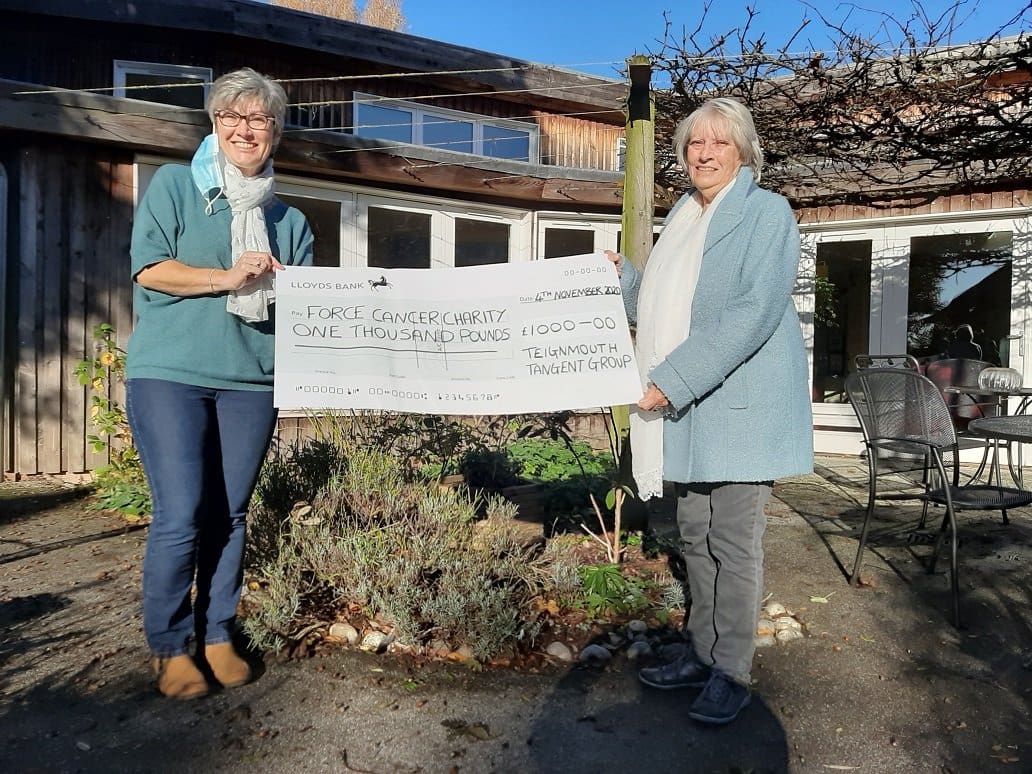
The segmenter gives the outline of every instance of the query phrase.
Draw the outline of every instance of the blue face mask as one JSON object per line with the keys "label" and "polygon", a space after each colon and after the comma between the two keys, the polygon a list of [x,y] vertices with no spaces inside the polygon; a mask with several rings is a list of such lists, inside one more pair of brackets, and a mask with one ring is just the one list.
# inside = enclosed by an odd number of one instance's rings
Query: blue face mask
{"label": "blue face mask", "polygon": [[215,199],[221,194],[224,187],[220,159],[220,151],[217,137],[214,132],[203,139],[195,153],[191,162],[191,171],[194,182],[207,204],[206,211],[209,215]]}

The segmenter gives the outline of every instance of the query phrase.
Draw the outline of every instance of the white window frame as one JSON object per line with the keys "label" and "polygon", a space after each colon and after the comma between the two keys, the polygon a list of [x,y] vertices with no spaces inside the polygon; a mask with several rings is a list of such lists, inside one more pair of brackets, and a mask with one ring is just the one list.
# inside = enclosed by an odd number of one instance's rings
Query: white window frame
{"label": "white window frame", "polygon": [[126,76],[130,74],[151,75],[177,80],[197,80],[203,91],[205,103],[213,75],[211,67],[191,66],[115,59],[113,63],[113,97],[134,98],[132,91],[126,92]]}
{"label": "white window frame", "polygon": [[353,218],[344,225],[345,229],[354,232],[347,240],[353,251],[345,257],[342,265],[364,267],[368,262],[367,247],[368,209],[372,207],[431,215],[431,268],[454,267],[455,218],[460,218],[509,224],[509,254],[510,264],[530,260],[530,250],[533,213],[528,211],[472,205],[467,202],[455,202],[417,198],[407,199],[384,196],[381,192],[377,194],[357,194]]}
{"label": "white window frame", "polygon": [[[1032,242],[1027,236],[1032,230],[1032,215],[1028,211],[1003,210],[981,211],[933,216],[922,215],[872,220],[800,225],[804,255],[800,267],[800,284],[810,288],[804,297],[795,297],[801,312],[813,311],[813,278],[817,245],[824,242],[871,241],[871,289],[869,329],[869,348],[872,353],[906,352],[906,312],[908,301],[909,262],[911,239],[915,237],[999,231],[1009,231],[1012,237],[1011,331],[1016,340],[1009,365],[1021,372],[1027,385],[1032,379],[1032,307],[1023,301],[1032,297],[1032,281],[1027,278],[1027,267],[1032,265]],[[812,407],[815,426],[855,429],[852,433],[839,430],[814,430],[814,440],[818,451],[856,454],[862,449],[862,440],[854,412],[848,404],[813,403]],[[803,332],[806,343],[810,378],[813,372],[813,315],[803,315]]]}
{"label": "white window frame", "polygon": [[538,213],[534,259],[544,259],[546,229],[590,231],[594,234],[593,251],[610,250],[617,251],[617,240],[621,227],[621,220],[619,216],[600,216],[580,213],[574,214]]}
{"label": "white window frame", "polygon": [[[540,130],[536,124],[527,123],[437,107],[432,107],[404,100],[388,99],[369,93],[354,92],[353,98],[353,125],[356,134],[361,122],[360,117],[362,104],[368,104],[399,111],[410,113],[413,144],[423,146],[423,119],[436,117],[454,121],[470,123],[473,127],[473,155],[484,155],[483,150],[484,146],[483,127],[487,125],[497,128],[515,130],[528,135],[528,158],[525,163],[538,163]],[[502,157],[486,156],[503,160],[524,161]]]}

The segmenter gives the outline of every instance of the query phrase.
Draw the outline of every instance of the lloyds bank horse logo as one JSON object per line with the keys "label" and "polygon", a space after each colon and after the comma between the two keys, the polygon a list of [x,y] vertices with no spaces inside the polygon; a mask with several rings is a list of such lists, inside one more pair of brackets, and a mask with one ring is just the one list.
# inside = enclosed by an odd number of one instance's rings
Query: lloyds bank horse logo
{"label": "lloyds bank horse logo", "polygon": [[387,288],[392,287],[392,283],[389,282],[383,274],[379,279],[375,280],[371,279],[367,281],[371,290],[377,290],[380,288]]}

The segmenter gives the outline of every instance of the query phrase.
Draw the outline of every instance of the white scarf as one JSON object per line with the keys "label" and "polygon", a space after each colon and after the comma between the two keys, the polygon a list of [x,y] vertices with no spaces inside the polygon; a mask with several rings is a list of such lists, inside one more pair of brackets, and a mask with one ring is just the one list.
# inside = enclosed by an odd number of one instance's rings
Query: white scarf
{"label": "white scarf", "polygon": [[[707,230],[717,205],[733,184],[733,180],[719,192],[710,205],[703,209],[695,195],[688,196],[671,214],[650,254],[638,293],[636,341],[636,357],[644,389],[648,382],[648,375],[669,353],[686,339],[690,330],[691,309],[701,267]],[[664,411],[643,411],[633,404],[630,408],[630,430],[632,454],[632,472],[641,500],[662,496],[664,463],[663,454]]]}
{"label": "white scarf", "polygon": [[[228,162],[224,165],[223,190],[232,210],[231,233],[232,259],[234,266],[244,251],[271,252],[264,212],[264,206],[274,198],[273,188],[274,184],[271,162],[267,162],[257,176],[245,177],[236,166]],[[230,292],[227,298],[227,311],[237,315],[247,322],[265,322],[268,318],[268,306],[275,300],[275,289],[272,271],[255,278],[241,288]]]}

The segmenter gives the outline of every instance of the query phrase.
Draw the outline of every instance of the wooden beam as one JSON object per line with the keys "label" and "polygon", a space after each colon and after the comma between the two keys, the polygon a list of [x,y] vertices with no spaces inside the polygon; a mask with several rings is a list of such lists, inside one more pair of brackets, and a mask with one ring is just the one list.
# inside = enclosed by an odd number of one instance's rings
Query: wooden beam
{"label": "wooden beam", "polygon": [[[398,187],[425,189],[438,193],[503,198],[527,205],[544,202],[574,206],[620,207],[623,174],[617,172],[567,168],[468,155],[418,146],[407,146],[330,131],[306,131],[292,134],[287,130],[276,154],[276,168],[306,176],[364,184],[377,183]],[[0,129],[46,134],[114,145],[130,150],[189,159],[203,136],[211,130],[204,115],[162,105],[93,94],[42,90],[38,86],[0,80]]]}

